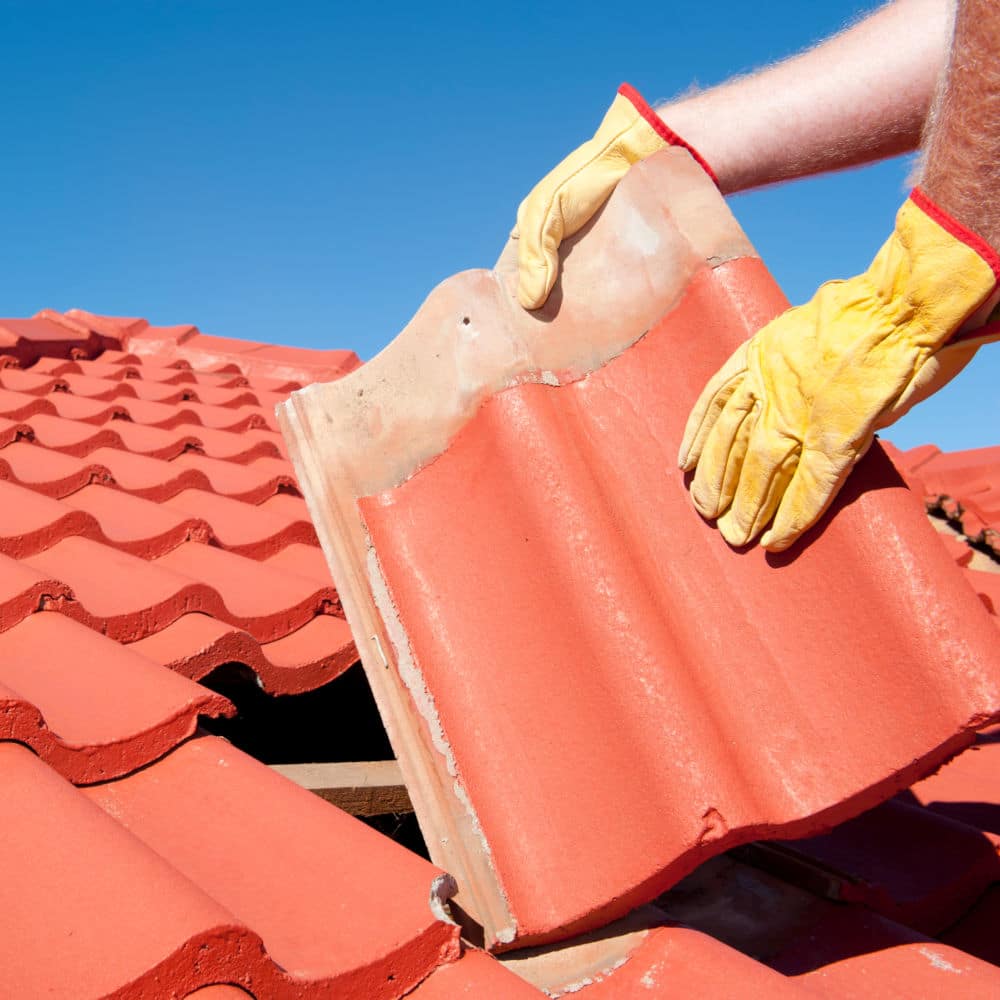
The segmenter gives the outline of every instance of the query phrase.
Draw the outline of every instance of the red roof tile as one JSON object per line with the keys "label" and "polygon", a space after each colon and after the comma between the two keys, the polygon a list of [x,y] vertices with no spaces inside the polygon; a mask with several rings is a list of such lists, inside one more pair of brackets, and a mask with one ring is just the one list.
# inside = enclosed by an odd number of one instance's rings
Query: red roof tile
{"label": "red roof tile", "polygon": [[261,644],[247,632],[204,614],[188,613],[166,628],[137,641],[133,647],[144,656],[191,678],[200,679],[224,663],[244,663],[257,674],[264,689],[276,693],[293,693],[315,689],[333,679],[358,660],[349,625],[343,619],[330,615],[318,615],[284,637]]}
{"label": "red roof tile", "polygon": [[[326,983],[347,995],[398,996],[437,965],[457,955],[457,927],[437,920],[428,904],[441,871],[214,737],[188,741],[150,770],[83,791],[154,852],[260,935],[282,981]],[[272,973],[274,996],[293,993]]]}
{"label": "red roof tile", "polygon": [[911,791],[918,801],[928,808],[950,818],[1000,837],[1000,729],[995,728],[979,734],[976,741],[972,746],[934,774],[915,784]]}
{"label": "red roof tile", "polygon": [[914,491],[923,496],[929,510],[944,516],[973,542],[1000,558],[1000,447],[982,448],[944,454],[932,444],[902,452],[890,446],[890,455]]}
{"label": "red roof tile", "polygon": [[[560,293],[540,318],[512,308],[512,276],[466,273],[440,286],[397,340],[354,376],[292,397],[279,411],[323,542],[435,860],[459,875],[463,904],[485,927],[488,947],[555,939],[601,924],[661,892],[707,857],[759,836],[806,836],[870,808],[965,746],[1000,707],[1000,660],[995,627],[878,447],[860,465],[830,516],[790,555],[732,551],[694,511],[674,460],[693,395],[736,345],[786,304],[710,184],[680,156],[664,155],[634,169],[566,260]],[[657,191],[672,191],[668,208],[655,201]],[[616,283],[605,279],[613,255]]]}
{"label": "red roof tile", "polygon": [[[74,318],[48,312],[33,320],[6,323],[8,360],[34,368],[4,368],[0,400],[0,493],[7,515],[0,542],[0,606],[3,628],[9,628],[40,607],[58,610],[121,641],[143,641],[171,628],[154,646],[157,661],[199,678],[226,661],[247,662],[270,691],[304,691],[330,680],[349,666],[355,655],[348,628],[342,620],[313,622],[340,607],[327,575],[321,581],[263,563],[289,546],[312,547],[318,556],[316,535],[303,502],[292,494],[298,489],[269,409],[275,396],[303,383],[287,374],[287,358],[282,354],[276,370],[267,370],[267,348],[259,344],[252,374],[228,363],[223,371],[202,371],[188,358],[130,351],[121,338],[148,328],[144,321],[104,322],[97,317]],[[303,352],[304,370],[333,376],[326,354]],[[288,556],[293,570],[309,563],[308,556]],[[181,624],[179,620],[209,623],[207,631]],[[225,405],[182,398],[187,395],[210,398]]]}
{"label": "red roof tile", "polygon": [[[233,707],[222,697],[167,670],[136,653],[63,616],[33,614],[0,635],[0,740],[16,740],[30,746],[42,759],[73,783],[90,783],[124,775],[156,759],[194,732],[198,715],[232,714]],[[67,663],[67,650],[72,650],[71,667]]]}
{"label": "red roof tile", "polygon": [[1000,837],[993,839],[977,828],[904,801],[892,800],[854,819],[845,822],[824,836],[783,844],[782,850],[809,860],[825,872],[837,899],[858,901],[897,922],[932,936],[942,931],[964,914],[992,882],[1000,880]]}
{"label": "red roof tile", "polygon": [[[119,641],[129,643],[166,627],[187,612],[200,611],[249,632],[261,642],[273,641],[306,624],[313,616],[338,609],[334,589],[263,565],[255,561],[196,542],[186,542],[149,561],[80,536],[70,536],[16,565],[36,573],[23,579],[30,590],[36,579],[64,581],[75,600],[62,610]],[[13,604],[24,598],[16,591],[9,599]]]}
{"label": "red roof tile", "polygon": [[292,544],[304,544],[312,548],[322,560],[314,527],[303,504],[293,515],[262,505],[256,506],[206,491],[191,489],[175,495],[159,507],[171,511],[185,513],[209,525],[214,538],[220,546],[230,551],[260,559],[265,558]]}
{"label": "red roof tile", "polygon": [[0,449],[0,479],[5,479],[52,497],[63,497],[93,482],[109,483],[115,480],[110,470],[92,457],[82,459],[49,450],[27,442],[14,442]]}
{"label": "red roof tile", "polygon": [[514,974],[506,970],[496,959],[481,951],[468,949],[459,961],[445,965],[435,971],[411,994],[412,1000],[479,1000],[541,1000],[545,995]]}
{"label": "red roof tile", "polygon": [[[49,314],[0,330],[0,350],[21,366],[46,357],[35,372],[15,368],[0,395],[0,424],[0,500],[7,515],[0,531],[0,790],[5,862],[0,891],[0,993],[67,997],[196,995],[203,998],[348,996],[398,998],[459,954],[457,926],[442,918],[451,883],[439,870],[215,738],[194,736],[198,717],[231,713],[229,701],[192,681],[225,663],[243,663],[276,693],[303,692],[330,681],[357,659],[355,649],[269,409],[280,395],[308,381],[288,373],[329,378],[353,362],[346,352],[276,352],[263,345],[238,344],[232,355],[253,355],[252,372],[222,359],[226,344],[188,328],[155,332],[139,321],[116,324]],[[175,341],[167,357],[155,359],[148,347],[157,338]]]}
{"label": "red roof tile", "polygon": [[77,791],[22,746],[0,742],[0,818],[5,834],[5,857],[20,860],[0,881],[4,933],[0,939],[0,979],[13,997],[45,995],[69,997],[183,995],[195,988],[221,982],[238,983],[257,995],[278,998],[332,995],[396,998],[458,954],[457,927],[435,918],[427,899],[448,891],[447,881],[430,865],[214,737],[187,741],[151,767],[119,780]]}
{"label": "red roof tile", "polygon": [[957,949],[927,938],[859,907],[837,906],[826,911],[825,918],[788,940],[784,949],[769,963],[814,994],[834,1000],[867,1000],[873,996],[887,1000],[909,1000],[914,997],[955,997],[963,1000],[992,995],[1000,985],[997,968]]}
{"label": "red roof tile", "polygon": [[[302,385],[335,379],[357,368],[360,363],[354,352],[339,350],[322,351],[289,347],[203,335],[195,326],[153,327],[144,320],[101,316],[75,309],[58,318],[70,324],[70,330],[91,331],[91,340],[98,336],[106,346],[114,345],[133,359],[153,357],[160,366],[182,363],[203,371],[237,371],[251,378],[277,379],[281,385],[290,381]],[[33,330],[34,337],[42,332]]]}

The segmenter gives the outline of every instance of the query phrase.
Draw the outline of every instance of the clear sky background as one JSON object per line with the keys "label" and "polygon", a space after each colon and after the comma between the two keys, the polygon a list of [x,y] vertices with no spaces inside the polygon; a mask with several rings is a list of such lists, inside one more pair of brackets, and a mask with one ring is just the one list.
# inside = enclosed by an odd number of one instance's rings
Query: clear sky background
{"label": "clear sky background", "polygon": [[[455,271],[494,263],[522,197],[559,158],[592,134],[620,82],[629,80],[654,104],[695,84],[706,86],[788,55],[836,31],[872,5],[858,2],[684,3],[412,3],[268,2],[0,2],[4,54],[0,69],[4,97],[0,189],[4,196],[2,315],[27,316],[46,306],[145,317],[156,323],[192,322],[214,334],[315,347],[350,348],[370,358],[402,328],[433,286]],[[821,281],[862,270],[891,228],[910,164],[899,159],[870,168],[732,198],[731,207],[793,302],[806,300]],[[904,447],[931,440],[948,449],[998,443],[1000,347],[986,348],[955,383],[896,426],[888,436]]]}

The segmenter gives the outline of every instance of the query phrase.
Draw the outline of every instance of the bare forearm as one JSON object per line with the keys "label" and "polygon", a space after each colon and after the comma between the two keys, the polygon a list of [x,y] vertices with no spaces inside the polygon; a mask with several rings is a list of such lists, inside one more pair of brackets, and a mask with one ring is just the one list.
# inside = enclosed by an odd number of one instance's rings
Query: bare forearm
{"label": "bare forearm", "polygon": [[1000,49],[1000,4],[993,0],[959,0],[950,60],[928,127],[922,185],[932,199],[995,247],[1000,247],[1000,65],[996,59]]}
{"label": "bare forearm", "polygon": [[[658,107],[659,115],[698,150],[714,168],[724,193],[731,193],[785,180],[870,162],[917,148],[951,39],[952,9],[950,0],[896,0],[846,31],[799,56],[699,94]],[[977,6],[991,6],[989,0],[978,0]]]}

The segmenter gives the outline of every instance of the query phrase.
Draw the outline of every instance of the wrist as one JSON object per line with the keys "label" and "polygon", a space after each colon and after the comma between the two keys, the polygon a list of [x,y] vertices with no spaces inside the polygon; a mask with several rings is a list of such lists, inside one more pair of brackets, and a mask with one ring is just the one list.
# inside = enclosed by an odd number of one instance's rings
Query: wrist
{"label": "wrist", "polygon": [[678,131],[647,103],[643,97],[630,84],[624,83],[620,86],[618,93],[630,101],[639,115],[644,119],[665,144],[685,148],[718,187],[719,180],[711,163],[683,131]]}

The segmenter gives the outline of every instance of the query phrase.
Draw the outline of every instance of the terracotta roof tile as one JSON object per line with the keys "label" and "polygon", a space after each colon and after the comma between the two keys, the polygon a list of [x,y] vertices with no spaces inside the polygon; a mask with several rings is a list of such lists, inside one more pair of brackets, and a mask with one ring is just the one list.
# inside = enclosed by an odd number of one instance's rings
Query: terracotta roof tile
{"label": "terracotta roof tile", "polygon": [[196,542],[184,542],[150,562],[83,537],[70,536],[16,564],[25,577],[12,578],[13,586],[22,588],[11,604],[23,603],[43,585],[37,581],[61,580],[76,600],[65,605],[64,612],[121,642],[132,642],[164,628],[186,613],[198,611],[248,631],[261,643],[277,639],[302,626],[314,616],[338,608],[334,589],[263,565],[255,561]]}
{"label": "terracotta roof tile", "polygon": [[109,468],[92,457],[78,458],[26,442],[15,442],[0,449],[0,478],[11,481],[51,497],[63,497],[91,483],[109,483],[114,478]]}
{"label": "terracotta roof tile", "polygon": [[180,424],[171,429],[136,423],[129,420],[113,419],[99,425],[41,413],[28,416],[18,427],[20,433],[31,432],[37,442],[43,446],[81,457],[100,447],[112,447],[156,458],[171,460],[186,451],[204,452],[211,457],[242,463],[265,457],[280,458],[282,454],[268,431],[260,432],[268,437],[248,437],[247,432],[239,433],[208,428],[195,423]]}
{"label": "terracotta roof tile", "polygon": [[298,543],[287,546],[265,560],[268,566],[327,584],[331,582],[330,570],[319,547]]}
{"label": "terracotta roof tile", "polygon": [[27,424],[23,422],[9,420],[5,418],[0,418],[0,448],[16,441],[30,439],[33,434],[32,428]]}
{"label": "terracotta roof tile", "polygon": [[[246,375],[234,364],[216,365],[224,371],[199,372],[184,358],[154,360],[126,350],[100,350],[100,339],[89,339],[97,359],[88,358],[75,348],[36,360],[33,370],[7,372],[20,391],[0,388],[0,444],[0,494],[7,516],[0,532],[0,553],[19,561],[0,564],[2,627],[9,628],[41,606],[63,611],[80,624],[110,632],[111,640],[148,642],[155,661],[198,679],[226,662],[245,662],[272,692],[306,691],[330,681],[357,659],[346,622],[325,613],[338,605],[327,574],[320,580],[258,564],[290,545],[316,546],[316,536],[303,500],[288,492],[296,487],[271,415],[255,404],[234,405],[233,390],[268,397],[302,384],[288,376]],[[189,400],[161,402],[138,398],[147,388],[166,399],[205,388],[230,393],[220,406]],[[51,335],[63,328],[75,344],[82,341],[80,324],[53,314],[44,320]],[[222,552],[174,552],[186,542],[229,550],[233,562]],[[172,568],[154,561],[174,551]],[[225,608],[226,596],[249,615]],[[240,577],[254,580],[253,586],[239,586]],[[293,571],[309,561],[299,556]],[[104,401],[76,392],[108,396]],[[259,562],[248,568],[242,556]],[[72,579],[52,578],[50,570]]]}
{"label": "terracotta roof tile", "polygon": [[[97,424],[121,417],[128,417],[139,405],[138,401],[131,400],[108,403],[63,393],[46,396],[43,401],[51,406],[51,411],[47,408],[39,412],[53,412],[64,418]],[[159,404],[147,404],[153,406]],[[128,407],[124,406],[127,401]]]}
{"label": "terracotta roof tile", "polygon": [[[693,396],[737,345],[787,304],[710,184],[683,155],[668,151],[634,168],[564,262],[560,293],[540,317],[515,308],[508,250],[495,273],[467,272],[439,286],[397,340],[353,376],[291,397],[279,410],[299,474],[358,641],[371,685],[395,742],[433,857],[460,878],[462,904],[483,925],[489,948],[555,940],[600,925],[658,894],[711,855],[762,836],[805,837],[871,808],[966,746],[1000,708],[1000,658],[995,627],[880,448],[873,447],[822,524],[791,554],[731,550],[694,511],[674,459]],[[639,212],[656,236],[632,241],[631,221]],[[531,780],[507,781],[511,760]],[[605,280],[613,256],[617,282]]]}
{"label": "terracotta roof tile", "polygon": [[[84,626],[59,614],[33,614],[0,635],[0,740],[16,740],[30,746],[42,759],[73,783],[90,783],[124,775],[156,759],[194,732],[198,715],[232,714],[233,708],[224,698],[169,671]],[[72,650],[72,669],[67,669],[67,650]],[[101,691],[104,697],[94,698],[94,691]]]}
{"label": "terracotta roof tile", "polygon": [[440,918],[452,884],[439,870],[214,737],[193,737],[199,716],[231,713],[227,700],[192,681],[225,663],[246,663],[269,692],[302,692],[326,683],[356,661],[356,651],[316,546],[316,537],[267,406],[307,380],[287,373],[296,359],[305,374],[334,378],[333,353],[270,357],[264,345],[241,345],[255,358],[252,373],[218,357],[225,344],[211,340],[193,355],[216,370],[200,371],[185,357],[153,358],[122,343],[135,334],[170,339],[182,351],[200,336],[193,328],[154,330],[143,322],[95,323],[54,314],[0,330],[0,347],[16,365],[47,355],[35,372],[17,369],[0,394],[0,495],[6,516],[0,535],[0,819],[4,832],[0,981],[12,996],[190,995],[209,998],[357,996],[397,999],[459,953],[457,926]]}
{"label": "terracotta roof tile", "polygon": [[261,644],[247,632],[204,614],[188,613],[167,627],[136,642],[133,647],[144,656],[191,678],[200,679],[224,663],[243,663],[255,672],[265,690],[283,694],[312,690],[336,678],[359,659],[349,627],[343,619],[330,615],[318,615],[284,637]]}
{"label": "terracotta roof tile", "polygon": [[281,384],[291,381],[302,385],[338,378],[359,366],[360,362],[354,352],[339,350],[320,351],[203,335],[195,326],[155,327],[140,319],[101,316],[74,308],[63,314],[52,314],[62,322],[68,323],[78,339],[87,342],[86,333],[106,347],[116,344],[124,363],[153,357],[159,365],[183,365],[203,371],[235,371],[252,378],[278,379]]}
{"label": "terracotta roof tile", "polygon": [[214,537],[213,529],[207,521],[176,506],[156,503],[107,486],[96,484],[84,487],[58,501],[61,507],[84,511],[93,517],[99,527],[99,532],[83,531],[74,532],[146,559],[156,558],[185,541],[207,542]]}
{"label": "terracotta roof tile", "polygon": [[171,463],[176,469],[200,474],[212,492],[257,504],[280,491],[297,491],[296,481],[290,465],[281,458],[260,458],[243,465],[223,461],[205,456],[188,453],[180,456]]}
{"label": "terracotta roof tile", "polygon": [[18,420],[35,413],[56,413],[54,401],[41,397],[36,397],[0,388],[0,414],[9,420]]}
{"label": "terracotta roof tile", "polygon": [[[184,461],[190,456],[181,454],[176,461],[168,461],[111,448],[101,448],[91,452],[88,458],[91,463],[100,463],[100,467],[108,469],[116,485],[124,491],[159,502],[163,501],[186,489],[194,488],[211,489],[212,485],[204,474]],[[234,466],[234,491],[245,484],[248,477],[239,478],[242,467]],[[216,478],[221,486],[231,485],[220,476]],[[0,452],[1,462],[5,452]]]}
{"label": "terracotta roof tile", "polygon": [[314,528],[303,503],[294,513],[283,513],[280,509],[254,505],[198,489],[183,491],[157,507],[167,510],[183,513],[207,523],[219,545],[227,550],[256,559],[265,558],[294,543],[304,544],[317,553],[328,581],[329,574],[319,549]]}
{"label": "terracotta roof tile", "polygon": [[27,319],[0,319],[0,352],[15,359],[22,366],[27,366],[43,355],[69,357],[77,356],[78,352],[86,354],[99,351],[106,342],[93,331],[71,320],[63,325],[44,318]]}
{"label": "terracotta roof tile", "polygon": [[1000,447],[982,448],[943,454],[936,446],[928,445],[903,452],[890,446],[890,455],[914,491],[923,497],[929,511],[942,515],[973,542],[1000,559]]}
{"label": "terracotta roof tile", "polygon": [[177,511],[98,485],[86,486],[61,500],[56,500],[13,483],[0,481],[0,501],[4,514],[0,527],[0,551],[16,558],[23,558],[50,547],[63,538],[76,534],[146,558],[153,558],[189,539],[209,540],[212,531],[205,522]]}
{"label": "terracotta roof tile", "polygon": [[783,950],[768,962],[814,994],[834,1000],[864,1000],[873,996],[890,1000],[908,1000],[913,997],[953,997],[965,1000],[991,995],[1000,985],[997,968],[957,949],[927,938],[860,907],[839,906],[828,909],[824,919],[790,938]]}
{"label": "terracotta roof tile", "polygon": [[237,979],[241,970],[235,956],[244,950],[243,964],[264,962],[261,940],[163,859],[26,749],[15,743],[0,743],[0,823],[4,829],[5,857],[18,863],[6,865],[0,885],[0,905],[4,914],[4,933],[0,939],[0,979],[11,996],[106,997],[144,980],[169,982],[180,993],[215,982]]}
{"label": "terracotta roof tile", "polygon": [[965,913],[993,881],[1000,881],[1000,838],[992,839],[975,827],[904,801],[891,800],[821,836],[783,844],[781,850],[807,859],[825,870],[840,900],[857,901],[899,923],[933,936],[943,931]]}
{"label": "terracotta roof tile", "polygon": [[[517,935],[542,938],[602,921],[670,881],[693,861],[749,835],[812,833],[885,796],[970,738],[996,704],[995,625],[961,581],[989,577],[988,557],[950,535],[933,536],[876,452],[859,472],[855,494],[798,559],[772,561],[714,546],[713,536],[674,495],[667,443],[710,354],[782,303],[742,236],[717,213],[716,196],[676,155],[670,162],[674,201],[663,210],[654,165],[632,172],[676,267],[661,267],[646,251],[627,280],[639,282],[580,310],[572,293],[586,279],[588,251],[577,246],[547,323],[537,371],[510,371],[462,399],[468,412],[431,448],[406,391],[374,396],[385,435],[373,446],[363,417],[350,432],[353,476],[386,472],[382,461],[411,463],[351,498],[362,579],[382,573],[396,603],[380,606],[395,628],[390,639],[354,589],[348,595],[378,686],[409,644],[410,672],[396,696],[442,723],[417,735],[455,754],[439,773],[411,758],[403,764],[423,819],[435,781],[463,794],[449,829],[437,816],[425,828],[435,852],[442,834],[462,839],[474,808],[492,853],[485,855],[512,903]],[[292,388],[335,378],[358,364],[349,352],[313,352],[203,336],[194,326],[152,327],[142,320],[47,312],[0,326],[0,982],[16,996],[527,997],[542,995],[495,959],[471,949],[460,960],[456,929],[437,905],[452,890],[439,871],[214,737],[192,736],[198,717],[231,710],[229,702],[193,681],[225,663],[245,663],[274,694],[307,691],[336,677],[357,658],[347,623],[269,410]],[[766,954],[661,921],[610,965],[573,984],[574,996],[609,1000],[679,994],[710,997],[974,996],[996,993],[996,745],[989,732],[929,780],[828,834],[780,848],[796,853],[784,877],[843,900],[807,896],[821,908],[786,911]],[[453,339],[463,354],[463,376],[484,369],[462,334],[501,286],[494,277],[457,279],[431,298],[440,324],[424,334]],[[933,497],[954,523],[979,521],[979,550],[997,506],[988,475],[963,480],[963,498]],[[639,368],[655,363],[664,338],[678,338],[669,406],[637,407],[649,389]],[[765,642],[760,622],[769,620],[765,590],[824,627]],[[482,887],[456,854],[462,883],[458,905],[487,921],[487,940],[505,915],[482,909]],[[708,902],[736,922],[761,922],[759,885],[748,883],[746,900],[722,893]],[[567,364],[540,363],[561,339],[581,343],[580,324],[589,320],[621,342],[587,343]],[[741,643],[713,646],[698,601],[725,605]],[[446,411],[456,397],[434,379],[416,383],[418,398]],[[908,454],[907,478],[924,497],[921,468],[941,458],[934,448]],[[888,677],[868,655],[890,647],[908,669]],[[885,544],[902,553],[915,579],[901,580],[881,557]],[[376,693],[400,743],[385,679]],[[667,683],[662,663],[696,664]],[[885,917],[936,932],[953,919],[939,942]],[[635,247],[612,239],[615,260],[627,262]],[[832,602],[853,632],[816,610]],[[780,768],[762,766],[753,753],[763,747]]]}
{"label": "terracotta roof tile", "polygon": [[44,447],[60,451],[78,457],[82,457],[99,447],[123,447],[116,428],[67,419],[51,414],[38,413],[29,417],[29,426],[36,443]]}
{"label": "terracotta roof tile", "polygon": [[0,554],[0,632],[12,627],[43,607],[61,607],[72,601],[72,594],[67,584],[25,563]]}
{"label": "terracotta roof tile", "polygon": [[[316,614],[340,612],[339,599],[329,579],[318,581],[288,572],[283,569],[216,548],[193,543],[185,543],[156,559],[156,565],[207,583],[217,590],[232,617],[215,616],[244,628],[261,641],[270,641],[284,636],[298,628]],[[281,603],[276,606],[275,597],[282,594]]]}
{"label": "terracotta roof tile", "polygon": [[0,742],[0,817],[5,833],[5,857],[19,859],[0,882],[5,931],[0,948],[0,978],[13,996],[96,997],[110,995],[179,995],[220,981],[240,984],[256,995],[276,998],[333,995],[396,998],[458,954],[457,926],[436,920],[427,902],[442,876],[432,866],[215,738],[191,739],[152,767],[115,781],[77,791],[21,745]]}
{"label": "terracotta roof tile", "polygon": [[912,786],[911,793],[927,808],[996,836],[1000,836],[1000,729],[995,728],[979,734],[975,744],[935,773]]}
{"label": "terracotta roof tile", "polygon": [[398,997],[443,962],[458,957],[458,927],[436,919],[428,902],[442,875],[437,869],[218,739],[210,737],[188,741],[151,769],[83,791],[152,851],[261,937],[272,965],[242,983],[271,997],[301,995],[301,984],[313,984],[345,996]]}
{"label": "terracotta roof tile", "polygon": [[0,385],[4,390],[35,396],[47,395],[55,391],[68,391],[68,383],[63,379],[43,374],[11,368],[2,368],[0,372]]}

